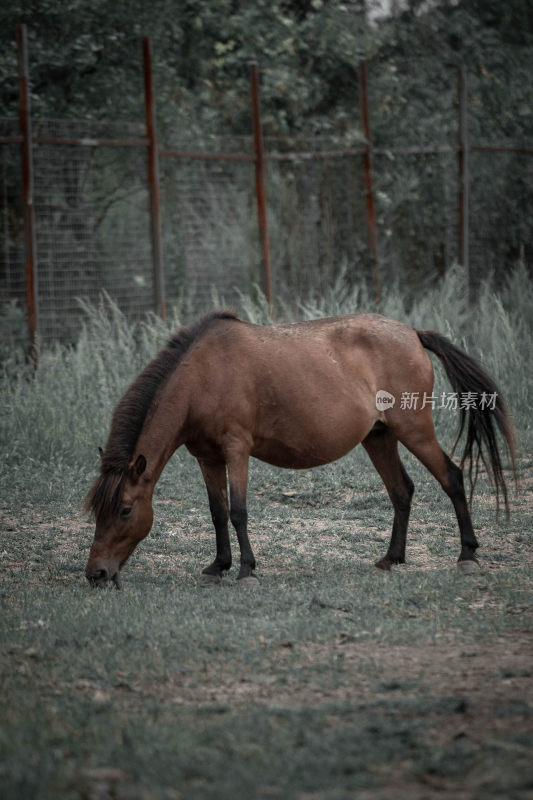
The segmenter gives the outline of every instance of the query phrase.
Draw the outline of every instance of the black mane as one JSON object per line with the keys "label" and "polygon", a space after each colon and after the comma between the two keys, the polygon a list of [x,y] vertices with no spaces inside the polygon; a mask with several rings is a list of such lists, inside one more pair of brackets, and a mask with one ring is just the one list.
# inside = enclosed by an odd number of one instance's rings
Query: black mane
{"label": "black mane", "polygon": [[223,319],[239,319],[234,313],[226,311],[209,313],[188,327],[181,328],[168,342],[155,358],[149,363],[129,387],[116,407],[112,418],[110,431],[105,450],[102,455],[100,474],[87,496],[84,505],[85,509],[99,518],[118,512],[126,470],[131,459],[149,410],[158,391],[166,381],[190,347],[215,321]]}

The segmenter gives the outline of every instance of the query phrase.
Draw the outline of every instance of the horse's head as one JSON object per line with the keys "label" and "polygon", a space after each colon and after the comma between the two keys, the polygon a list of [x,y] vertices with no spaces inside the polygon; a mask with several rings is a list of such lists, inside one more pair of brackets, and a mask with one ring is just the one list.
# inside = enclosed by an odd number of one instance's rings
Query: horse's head
{"label": "horse's head", "polygon": [[122,476],[111,476],[102,474],[87,499],[87,505],[94,511],[96,520],[96,529],[85,571],[86,576],[91,585],[101,587],[107,585],[111,580],[119,589],[119,575],[121,569],[139,542],[146,537],[152,527],[153,513],[149,483],[141,478],[146,468],[146,459],[140,454],[134,463],[130,464]]}

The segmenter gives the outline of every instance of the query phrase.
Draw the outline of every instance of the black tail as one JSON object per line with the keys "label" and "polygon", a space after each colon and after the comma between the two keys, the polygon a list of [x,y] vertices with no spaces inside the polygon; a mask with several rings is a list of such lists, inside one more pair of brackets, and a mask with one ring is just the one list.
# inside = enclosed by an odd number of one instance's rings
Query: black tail
{"label": "black tail", "polygon": [[460,427],[453,449],[454,451],[466,426],[466,441],[461,460],[461,468],[468,460],[468,472],[471,490],[470,497],[471,502],[481,460],[496,489],[497,510],[499,510],[499,499],[501,491],[507,516],[509,512],[507,488],[503,472],[501,456],[498,446],[496,432],[499,431],[508,449],[514,476],[516,481],[515,446],[515,432],[503,398],[495,383],[480,364],[436,331],[416,331],[423,346],[435,354],[441,361],[450,382],[459,399],[466,400],[465,393],[471,392],[470,397],[476,400],[475,406],[470,407],[465,403],[460,406]]}

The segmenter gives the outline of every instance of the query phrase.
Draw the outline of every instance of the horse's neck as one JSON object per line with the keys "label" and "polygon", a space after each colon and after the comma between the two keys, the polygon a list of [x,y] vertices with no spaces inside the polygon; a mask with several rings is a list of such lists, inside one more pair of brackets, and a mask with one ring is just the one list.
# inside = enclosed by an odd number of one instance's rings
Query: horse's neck
{"label": "horse's neck", "polygon": [[154,487],[165,465],[178,447],[183,444],[182,433],[187,417],[188,403],[184,393],[175,388],[174,383],[171,379],[169,386],[165,387],[154,411],[149,413],[136,445],[134,459],[143,454],[147,464],[147,478]]}

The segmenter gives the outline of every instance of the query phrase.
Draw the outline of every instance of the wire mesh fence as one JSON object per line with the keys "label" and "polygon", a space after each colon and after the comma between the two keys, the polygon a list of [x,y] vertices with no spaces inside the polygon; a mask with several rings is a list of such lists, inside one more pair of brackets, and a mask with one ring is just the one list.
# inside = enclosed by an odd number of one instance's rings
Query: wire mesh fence
{"label": "wire mesh fence", "polygon": [[[132,319],[154,308],[154,280],[147,140],[144,124],[40,120],[33,130],[34,186],[33,200],[38,264],[39,337],[42,343],[75,339],[81,319],[79,298],[95,300],[104,289]],[[373,192],[376,206],[381,280],[389,284],[418,286],[434,280],[459,258],[460,188],[457,136],[457,68],[408,60],[368,66]],[[168,305],[180,303],[184,317],[208,309],[215,296],[229,305],[263,279],[254,172],[257,157],[252,136],[193,139],[176,135],[159,144],[159,182],[165,293]],[[264,139],[267,200],[274,297],[292,298],[324,293],[341,274],[353,281],[370,280],[372,272],[363,155],[367,146],[359,134],[348,143],[326,138]],[[498,80],[479,69],[471,79],[468,113],[471,124],[470,175],[470,250],[472,285],[498,266],[509,264],[531,246],[531,224],[524,210],[533,200],[533,164],[531,142],[520,140],[516,116],[529,114],[531,89],[524,86],[511,107]],[[1,358],[26,342],[24,221],[18,120],[0,120],[0,254]],[[493,152],[494,140],[487,142],[482,121],[499,109],[501,118],[496,127],[504,151]],[[417,110],[421,124],[414,130],[405,126],[405,104]],[[518,77],[527,73],[528,57],[515,65]]]}
{"label": "wire mesh fence", "polygon": [[[533,232],[526,211],[533,201],[533,89],[529,77],[533,71],[533,50],[511,46],[501,54],[500,67],[496,73],[485,67],[482,58],[474,59],[467,71],[464,105],[468,142],[468,172],[462,175],[458,137],[461,96],[458,89],[458,65],[444,63],[438,58],[391,59],[368,65],[369,105],[372,111],[374,181],[379,217],[380,266],[383,280],[394,279],[417,285],[441,273],[454,261],[465,262],[459,244],[461,225],[467,226],[469,284],[474,297],[483,279],[498,273],[499,278],[520,259],[533,262]],[[463,219],[460,196],[462,179],[468,183],[467,218]]]}
{"label": "wire mesh fence", "polygon": [[[119,299],[121,306],[130,317],[140,315],[152,308],[151,246],[148,217],[149,203],[146,182],[146,152],[140,148],[37,144],[34,151],[34,188],[38,265],[40,335],[43,341],[70,338],[75,335],[79,324],[79,297],[95,300],[102,290]],[[43,139],[84,137],[88,139],[124,135],[124,128],[100,123],[83,124],[63,121],[43,121],[34,132]]]}
{"label": "wire mesh fence", "polygon": [[444,273],[448,266],[459,260],[458,243],[458,173],[456,153],[407,153],[400,156],[384,153],[375,156],[375,188],[378,219],[381,275],[384,282],[399,284],[410,287],[432,282]]}
{"label": "wire mesh fence", "polygon": [[[1,242],[0,265],[0,360],[2,361],[24,349],[27,343],[26,306],[25,302],[26,294],[24,235],[21,182],[20,144],[9,143],[0,147],[0,234]],[[0,136],[8,139],[17,137],[18,132],[18,119],[0,119]]]}
{"label": "wire mesh fence", "polygon": [[[236,290],[246,291],[252,283],[260,283],[259,260],[251,139],[239,137],[212,137],[201,140],[192,140],[176,137],[164,144],[163,153],[193,153],[196,157],[167,156],[160,159],[163,240],[167,298],[171,303],[179,300],[186,302],[191,313],[207,307],[215,294],[230,304],[236,300]],[[232,156],[247,153],[249,160],[231,160]]]}
{"label": "wire mesh fence", "polygon": [[370,268],[366,244],[367,236],[363,172],[360,155],[336,154],[333,142],[323,139],[267,139],[265,143],[267,162],[267,189],[272,260],[274,266],[274,295],[304,296],[312,292],[321,293],[333,282],[340,271],[349,267],[355,280],[370,278]]}

